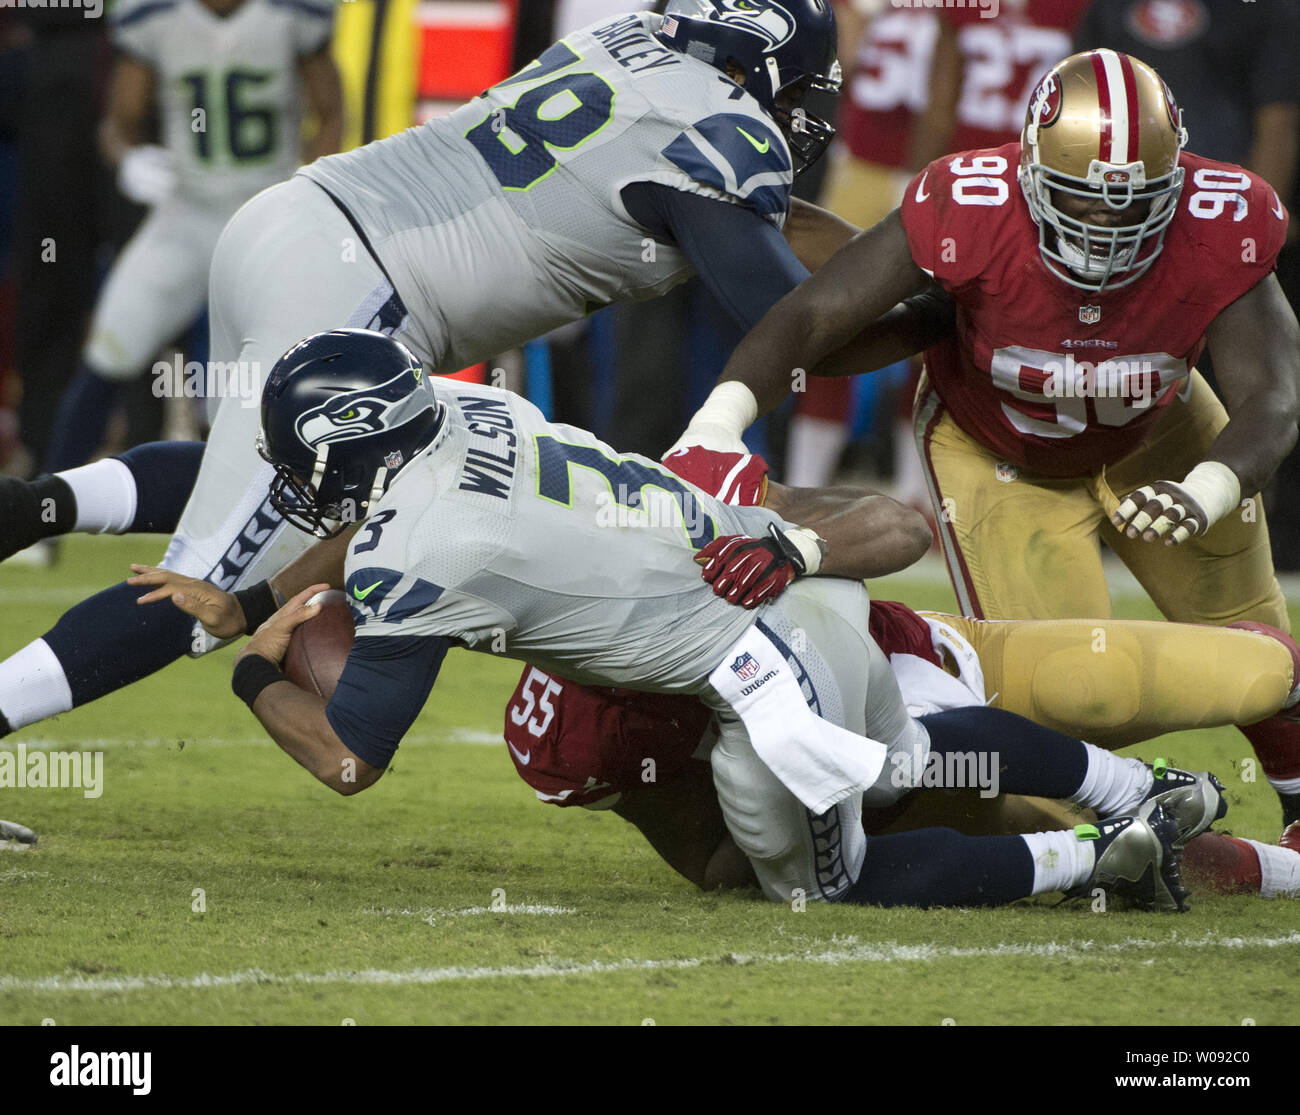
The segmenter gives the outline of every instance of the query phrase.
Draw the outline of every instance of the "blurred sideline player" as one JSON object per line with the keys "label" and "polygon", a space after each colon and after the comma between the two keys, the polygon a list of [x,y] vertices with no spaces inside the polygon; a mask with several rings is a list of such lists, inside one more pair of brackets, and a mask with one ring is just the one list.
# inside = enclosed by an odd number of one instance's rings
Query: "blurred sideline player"
{"label": "blurred sideline player", "polygon": [[[1285,602],[1272,570],[1265,519],[1255,494],[1295,443],[1300,375],[1300,328],[1272,273],[1288,217],[1273,189],[1247,172],[1182,151],[1186,138],[1174,97],[1155,72],[1138,60],[1101,49],[1065,60],[1040,83],[1029,107],[1023,142],[936,160],[910,185],[901,210],[853,241],[765,319],[737,350],[714,393],[680,443],[734,450],[741,429],[787,394],[793,367],[853,371],[851,337],[882,310],[936,281],[957,303],[958,338],[931,348],[915,411],[917,443],[929,476],[945,554],[961,611],[977,618],[1062,618],[1110,615],[1110,601],[1098,549],[1101,537],[1134,573],[1167,619],[1219,625],[1250,620],[1289,630]],[[1285,822],[1300,818],[1300,735],[1292,723],[1270,719],[1243,729],[1282,802]],[[1207,342],[1213,347],[1230,416],[1192,367]]]}
{"label": "blurred sideline player", "polygon": [[[808,274],[783,234],[797,161],[815,160],[831,137],[826,124],[793,112],[811,89],[837,87],[834,21],[828,9],[813,0],[737,7],[722,0],[675,0],[667,17],[633,13],[585,29],[552,46],[539,60],[451,115],[311,166],[245,205],[225,229],[212,262],[211,321],[213,361],[246,363],[259,377],[301,337],[340,325],[368,326],[403,338],[434,372],[458,370],[614,301],[651,298],[698,273],[745,329]],[[284,523],[268,499],[272,470],[255,451],[257,399],[228,395],[221,402],[195,483],[192,459],[164,468],[156,462],[176,448],[147,446],[75,473],[0,486],[0,552],[92,513],[115,531],[164,522],[182,482],[195,485],[162,564],[231,589],[253,584],[286,565],[309,541]],[[70,610],[50,632],[0,663],[0,733],[78,706],[215,644],[171,607],[137,608],[131,589],[121,584]],[[790,223],[806,259],[819,263],[817,211],[804,206]]]}
{"label": "blurred sideline player", "polygon": [[[334,0],[130,0],[115,7],[110,30],[117,53],[98,143],[104,159],[117,169],[119,188],[130,199],[153,209],[117,259],[100,295],[80,369],[62,399],[45,468],[50,473],[80,465],[98,449],[121,384],[142,374],[161,348],[195,319],[206,304],[209,268],[218,236],[234,212],[257,192],[290,176],[301,161],[304,106],[318,123],[305,161],[338,150],[342,126],[340,82],[330,52]],[[143,145],[139,139],[148,112],[157,104],[164,146]]]}
{"label": "blurred sideline player", "polygon": [[[917,7],[893,9],[877,0],[837,0],[834,6],[841,26],[841,60],[845,70],[845,86],[837,121],[837,132],[821,203],[832,212],[861,228],[871,227],[898,205],[913,165],[910,146],[914,116],[924,108],[936,29],[934,13]],[[810,377],[797,397],[790,424],[784,480],[795,487],[817,487],[831,482],[851,432],[852,386],[846,379]],[[894,494],[906,502],[926,505],[925,488],[917,465],[896,469]],[[904,442],[902,448],[914,459],[915,453]]]}
{"label": "blurred sideline player", "polygon": [[[901,603],[872,600],[870,634],[890,659],[910,714],[917,716],[949,708],[989,704],[1110,750],[1172,731],[1256,721],[1300,702],[1300,649],[1284,634],[1140,621],[985,621],[913,611]],[[745,879],[749,871],[726,831],[706,759],[717,734],[709,709],[688,697],[584,686],[526,665],[505,713],[504,737],[517,772],[543,803],[613,810],[634,824],[674,869],[707,890]],[[934,791],[908,796],[894,808],[863,813],[868,833],[895,832],[946,824],[970,835],[1070,827],[1082,820],[1078,807],[1007,795],[983,799],[971,791]],[[1215,890],[1300,898],[1300,828],[1293,826],[1279,847],[1207,832],[1188,844],[1184,872]],[[881,497],[848,488],[809,493],[767,483],[762,458],[734,458],[725,493],[729,503],[758,503],[807,526],[817,527],[820,515],[854,504],[852,520],[863,536],[864,576],[878,573],[873,561],[891,560],[887,513],[877,509]],[[717,481],[680,456],[666,462],[688,480]],[[1184,679],[1199,675],[1212,681],[1192,689]]]}
{"label": "blurred sideline player", "polygon": [[[402,345],[370,330],[334,330],[305,339],[276,362],[263,395],[261,452],[276,468],[272,499],[295,527],[329,539],[347,530],[342,509],[355,500],[363,521],[344,549],[314,548],[280,583],[297,594],[277,610],[267,586],[234,597],[166,570],[137,579],[194,612],[191,591],[222,598],[228,635],[264,620],[237,660],[232,685],[276,743],[319,781],[346,796],[375,784],[430,695],[450,646],[503,655],[586,682],[700,696],[717,712],[720,733],[709,758],[727,826],[771,900],[810,899],[881,905],[998,905],[1034,894],[1102,884],[1152,910],[1183,910],[1179,849],[1227,810],[1214,777],[1125,759],[996,709],[964,708],[911,718],[886,660],[867,632],[868,594],[854,579],[864,541],[851,513],[826,515],[816,533],[756,506],[726,505],[646,458],[618,453],[584,430],[547,423],[535,406],[509,392],[430,379]],[[895,802],[921,778],[927,756],[996,761],[1004,789],[1078,800],[1102,819],[1066,832],[968,838],[946,827],[865,838],[860,809]],[[319,608],[307,602],[323,581],[346,587],[357,633],[329,701],[288,681],[278,668],[293,630]],[[691,559],[717,561],[734,573],[760,553],[806,575],[760,611],[735,607],[702,582]],[[486,452],[501,465],[488,484],[479,468]]]}

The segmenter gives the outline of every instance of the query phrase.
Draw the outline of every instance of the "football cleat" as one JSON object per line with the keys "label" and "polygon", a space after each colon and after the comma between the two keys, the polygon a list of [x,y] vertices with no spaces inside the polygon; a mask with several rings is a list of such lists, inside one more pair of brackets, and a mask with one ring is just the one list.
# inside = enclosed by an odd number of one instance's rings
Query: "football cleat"
{"label": "football cleat", "polygon": [[34,844],[38,841],[36,835],[30,828],[11,822],[0,820],[0,841],[14,840],[23,844]]}
{"label": "football cleat", "polygon": [[[0,562],[32,548],[54,533],[43,520],[43,493],[38,482],[26,481],[11,477],[0,477]],[[50,565],[50,561],[30,560],[23,564]],[[42,549],[33,558],[42,557],[49,551]],[[41,481],[51,481],[50,477],[43,477]]]}
{"label": "football cleat", "polygon": [[1096,888],[1126,900],[1143,910],[1163,912],[1187,912],[1187,892],[1181,881],[1181,854],[1175,843],[1178,835],[1177,824],[1157,802],[1144,817],[1134,816],[1114,818],[1091,825],[1076,826],[1075,833],[1080,840],[1096,841],[1094,871],[1086,882],[1066,893],[1067,898],[1089,897]]}
{"label": "football cleat", "polygon": [[1148,765],[1153,775],[1153,785],[1137,811],[1137,815],[1144,818],[1157,807],[1162,807],[1175,823],[1178,833],[1175,846],[1180,848],[1226,815],[1229,806],[1223,794],[1224,786],[1214,775],[1207,772],[1194,773],[1169,766],[1166,760],[1156,759],[1154,763]]}

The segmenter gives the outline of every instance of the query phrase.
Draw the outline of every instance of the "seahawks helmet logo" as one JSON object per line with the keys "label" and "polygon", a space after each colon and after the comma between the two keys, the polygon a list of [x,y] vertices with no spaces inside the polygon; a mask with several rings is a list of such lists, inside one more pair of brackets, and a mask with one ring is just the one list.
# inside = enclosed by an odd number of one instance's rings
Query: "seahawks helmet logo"
{"label": "seahawks helmet logo", "polygon": [[773,50],[783,45],[794,36],[796,29],[796,20],[781,4],[758,0],[714,0],[713,6],[717,12],[717,18],[724,23],[741,27],[764,38],[767,44],[765,50]]}
{"label": "seahawks helmet logo", "polygon": [[295,431],[302,442],[314,449],[324,445],[361,438],[400,427],[421,413],[435,407],[436,401],[428,380],[416,375],[416,386],[412,390],[410,370],[400,373],[384,384],[334,396],[325,402],[302,413],[295,422]]}

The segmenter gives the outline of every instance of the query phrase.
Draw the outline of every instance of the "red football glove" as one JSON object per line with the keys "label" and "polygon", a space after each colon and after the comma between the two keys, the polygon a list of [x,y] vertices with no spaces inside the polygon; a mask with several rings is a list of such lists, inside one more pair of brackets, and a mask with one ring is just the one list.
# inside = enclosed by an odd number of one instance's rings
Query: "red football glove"
{"label": "red football glove", "polygon": [[692,446],[665,457],[663,463],[678,476],[728,505],[761,506],[766,493],[768,466],[762,456],[709,450],[699,446]]}
{"label": "red football glove", "polygon": [[701,565],[703,579],[713,585],[714,593],[749,610],[780,595],[796,577],[806,571],[806,564],[801,554],[776,525],[769,526],[769,539],[758,539],[740,535],[722,536],[700,550],[694,560]]}

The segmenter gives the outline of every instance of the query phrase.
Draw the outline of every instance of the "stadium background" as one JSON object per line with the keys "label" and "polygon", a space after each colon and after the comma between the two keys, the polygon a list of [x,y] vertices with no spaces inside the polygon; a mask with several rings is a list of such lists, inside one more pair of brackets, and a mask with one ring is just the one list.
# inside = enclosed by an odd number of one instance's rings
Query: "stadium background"
{"label": "stadium background", "polygon": [[[1292,1021],[1284,989],[1299,975],[1288,904],[1203,897],[1192,929],[1054,912],[1034,902],[1004,913],[891,911],[865,926],[857,910],[818,909],[805,920],[729,896],[698,896],[656,861],[635,833],[612,817],[566,817],[538,807],[499,753],[500,709],[517,673],[512,663],[455,662],[381,801],[328,801],[230,709],[227,654],[192,663],[181,687],[166,673],[49,725],[34,744],[106,748],[120,787],[99,806],[46,796],[30,820],[42,830],[42,850],[0,865],[0,1021],[202,1022],[671,1021],[1223,1023]],[[0,469],[30,475],[63,384],[75,369],[98,284],[143,212],[118,196],[92,141],[110,56],[102,24],[77,10],[0,8]],[[346,147],[384,136],[470,97],[539,52],[560,31],[628,5],[527,0],[348,0],[340,4],[333,48],[347,95]],[[492,363],[554,416],[590,426],[621,447],[660,452],[707,390],[733,343],[693,284],[659,306],[607,312]],[[11,644],[36,636],[62,609],[118,575],[158,540],[72,538],[55,572],[6,568],[0,594]],[[894,423],[909,371],[859,380],[827,413],[850,412],[854,436],[838,468],[847,474],[906,484]],[[878,150],[872,121],[853,123],[855,84],[876,79],[926,39],[922,14],[876,4],[886,14],[919,17],[895,42],[845,37],[846,90],[839,123],[862,152]],[[1300,569],[1300,510],[1294,454],[1269,495],[1279,569]],[[1094,0],[1093,8],[1140,8],[1156,32],[1176,36],[1226,7],[1215,0]],[[163,414],[144,380],[114,428],[110,449],[145,440],[194,414]],[[54,290],[36,281],[23,256],[35,212],[59,238],[64,266]],[[1275,806],[1263,786],[1232,788],[1237,832],[1276,840]],[[1227,730],[1189,734],[1179,745],[1187,760],[1235,772],[1243,747]],[[876,590],[932,609],[954,607],[946,583],[925,576],[896,579]],[[788,477],[789,406],[755,440]],[[1248,101],[1252,62],[1216,61],[1213,84]],[[908,128],[925,115],[926,97],[909,89],[910,102],[883,111]],[[1130,583],[1117,589],[1116,615],[1154,617]],[[827,201],[826,173],[852,154],[843,148],[799,192]],[[1293,304],[1300,270],[1293,245],[1280,268]],[[359,988],[337,973],[364,968],[391,975]],[[678,390],[644,393],[639,375],[673,377]],[[1290,207],[1295,210],[1296,115],[1290,115]],[[871,4],[839,4],[847,30]],[[629,334],[656,339],[639,355],[618,342]],[[196,887],[213,897],[207,913],[190,900]],[[1023,5],[1002,0],[1003,18],[1016,19]],[[204,974],[233,972],[239,977],[216,985]],[[192,355],[203,343],[193,336],[177,340]],[[1153,949],[1170,962],[1149,969]]]}

